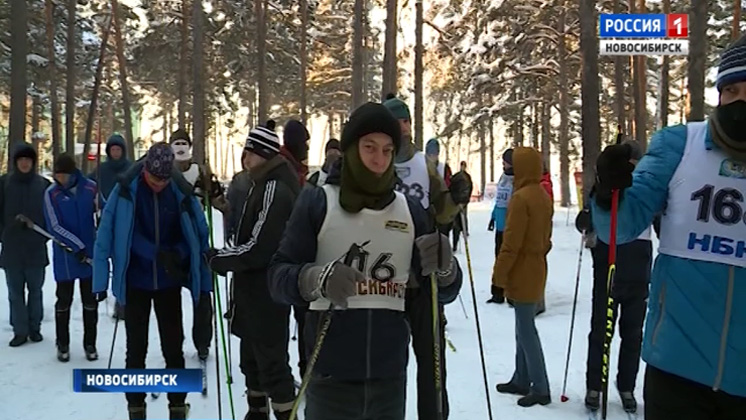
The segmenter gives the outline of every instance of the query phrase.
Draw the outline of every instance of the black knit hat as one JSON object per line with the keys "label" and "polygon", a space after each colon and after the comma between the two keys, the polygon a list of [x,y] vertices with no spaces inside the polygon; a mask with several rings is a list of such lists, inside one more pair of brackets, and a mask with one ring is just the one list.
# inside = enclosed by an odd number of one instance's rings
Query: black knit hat
{"label": "black knit hat", "polygon": [[183,140],[187,141],[192,146],[192,142],[190,137],[186,130],[182,128],[179,128],[171,134],[169,141],[169,143],[173,143],[178,140]]}
{"label": "black knit hat", "polygon": [[332,149],[341,151],[341,146],[339,140],[332,138],[326,143],[325,148],[325,152],[327,152]]}
{"label": "black knit hat", "polygon": [[67,154],[61,154],[54,162],[53,170],[55,174],[59,173],[70,174],[74,174],[77,169],[75,159],[71,155]]}
{"label": "black knit hat", "polygon": [[503,161],[504,161],[509,164],[512,165],[513,150],[514,149],[510,148],[503,153],[502,157]]}
{"label": "black knit hat", "polygon": [[283,144],[298,162],[302,162],[308,158],[308,147],[307,143],[310,138],[310,134],[304,125],[299,120],[289,120],[286,124],[283,131]]}
{"label": "black knit hat", "polygon": [[341,150],[344,151],[351,146],[357,143],[360,138],[368,134],[375,133],[382,133],[391,137],[395,148],[398,151],[401,146],[401,131],[399,122],[389,110],[384,105],[377,103],[369,102],[362,105],[353,111],[343,129],[341,143]]}

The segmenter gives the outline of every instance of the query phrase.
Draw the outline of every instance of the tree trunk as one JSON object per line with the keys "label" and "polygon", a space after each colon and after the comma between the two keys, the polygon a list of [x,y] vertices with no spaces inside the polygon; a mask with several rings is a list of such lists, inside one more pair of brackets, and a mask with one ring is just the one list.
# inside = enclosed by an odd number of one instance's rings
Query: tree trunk
{"label": "tree trunk", "polygon": [[256,59],[257,63],[258,101],[257,112],[258,124],[265,124],[268,118],[268,88],[265,74],[266,54],[266,0],[254,0],[255,14],[257,21],[257,26],[258,30],[257,37],[257,55]]}
{"label": "tree trunk", "polygon": [[124,54],[123,35],[118,14],[118,0],[111,0],[113,21],[115,32],[116,51],[119,67],[120,82],[122,90],[122,103],[124,110],[124,125],[127,149],[127,154],[129,159],[134,160],[134,144],[132,120],[132,113],[130,97],[127,78],[127,67],[126,58]]}
{"label": "tree trunk", "polygon": [[478,124],[478,136],[480,159],[480,192],[483,192],[485,189],[487,176],[486,178],[487,149],[486,146],[486,132],[485,122],[484,120]]}
{"label": "tree trunk", "polygon": [[423,7],[422,0],[415,0],[416,15],[415,20],[415,41],[414,84],[415,93],[414,106],[414,142],[416,150],[422,150],[424,142],[423,136],[424,124],[423,118],[424,114],[423,93],[423,57],[424,53],[423,38]]}
{"label": "tree trunk", "polygon": [[75,145],[75,75],[75,49],[76,43],[75,37],[77,0],[67,0],[67,31],[66,54],[66,88],[65,111],[65,129],[66,135],[65,137],[66,153],[74,155]]}
{"label": "tree trunk", "polygon": [[558,32],[560,33],[558,45],[559,83],[560,134],[559,132],[560,163],[561,205],[564,207],[569,207],[571,203],[570,188],[570,178],[569,133],[569,115],[568,92],[567,88],[568,84],[568,71],[567,66],[565,26],[566,12],[564,8],[564,2],[562,2],[562,8],[558,20]]}
{"label": "tree trunk", "polygon": [[28,36],[28,16],[26,0],[11,0],[11,37],[11,92],[9,121],[8,162],[8,168],[12,168],[12,154],[16,144],[24,142],[25,138],[26,118],[27,72]]}
{"label": "tree trunk", "polygon": [[40,125],[42,110],[41,98],[37,95],[33,95],[32,98],[31,131],[32,137],[38,132],[40,131]]}
{"label": "tree trunk", "polygon": [[193,109],[192,113],[193,129],[193,160],[199,164],[204,164],[206,156],[205,141],[206,130],[204,72],[204,14],[202,1],[196,0],[193,3],[193,12],[192,16],[193,24],[193,57],[192,61],[193,75]]}
{"label": "tree trunk", "polygon": [[[646,56],[635,56],[634,59],[635,64],[634,77],[636,81],[634,85],[635,91],[635,139],[641,146],[644,151],[646,149],[647,141],[647,121],[648,113],[646,105],[647,93],[646,64]],[[645,0],[640,0],[635,13],[642,14],[646,12]]]}
{"label": "tree trunk", "polygon": [[300,58],[300,90],[300,113],[301,121],[305,127],[307,123],[307,63],[308,59],[307,44],[308,18],[308,4],[307,0],[300,0],[301,18],[301,35]]}
{"label": "tree trunk", "polygon": [[[660,71],[659,83],[658,114],[657,129],[662,129],[668,125],[669,101],[669,87],[670,59],[668,55],[662,56],[662,61]],[[670,0],[663,0],[663,13],[666,14],[671,13]]]}
{"label": "tree trunk", "polygon": [[386,22],[383,67],[382,78],[383,76],[382,89],[382,99],[383,101],[388,93],[397,93],[397,37],[398,31],[397,24],[398,0],[386,0]]}
{"label": "tree trunk", "polygon": [[734,0],[734,11],[732,27],[732,34],[731,36],[733,41],[737,40],[740,36],[740,28],[741,8],[741,4],[742,4],[741,0]]}
{"label": "tree trunk", "polygon": [[181,11],[182,18],[180,28],[180,67],[182,71],[178,72],[178,126],[183,130],[186,126],[186,116],[188,104],[187,72],[182,70],[189,68],[188,52],[189,32],[189,5],[188,0],[182,0],[181,3],[182,10]]}
{"label": "tree trunk", "polygon": [[541,131],[542,137],[541,142],[542,156],[546,166],[546,170],[551,173],[551,164],[550,160],[551,150],[551,132],[550,117],[551,103],[545,102],[541,108]]}
{"label": "tree trunk", "polygon": [[107,45],[110,30],[112,24],[110,19],[106,24],[102,36],[102,40],[100,48],[99,59],[96,70],[94,81],[94,85],[90,102],[88,116],[85,129],[82,168],[83,173],[87,174],[89,162],[87,158],[90,151],[90,146],[92,138],[95,118],[96,119],[98,98],[101,85]]}
{"label": "tree trunk", "polygon": [[[60,153],[61,131],[60,124],[60,109],[58,101],[57,68],[56,70],[56,55],[54,45],[55,30],[54,13],[54,4],[52,0],[45,0],[45,7],[46,38],[47,46],[47,51],[49,62],[49,67],[47,71],[50,83],[50,92],[49,92],[51,107],[51,135],[53,158],[56,159]],[[17,20],[13,18],[13,23]]]}
{"label": "tree trunk", "polygon": [[540,148],[539,139],[539,124],[538,105],[535,103],[533,103],[530,108],[531,108],[531,127],[532,143],[532,147],[538,150]]}
{"label": "tree trunk", "polygon": [[579,6],[580,28],[580,46],[582,54],[582,60],[581,95],[582,99],[581,112],[582,117],[581,132],[583,155],[583,202],[585,202],[595,177],[594,169],[600,148],[600,138],[599,93],[598,42],[596,36],[596,25],[595,0],[581,0]]}
{"label": "tree trunk", "polygon": [[489,151],[490,163],[490,182],[495,182],[495,167],[497,162],[495,152],[495,143],[494,126],[494,122],[493,118],[489,118],[489,133],[490,147]]}
{"label": "tree trunk", "polygon": [[[627,57],[617,56],[614,59],[614,76],[615,98],[615,109],[617,124],[623,127],[625,126],[625,76],[625,61],[629,59],[625,58]],[[614,14],[621,14],[621,7],[620,0],[614,0]]]}
{"label": "tree trunk", "polygon": [[355,0],[354,5],[353,39],[352,78],[352,83],[351,110],[354,110],[364,102],[363,89],[363,48],[364,26],[363,20],[364,8],[364,0]]}
{"label": "tree trunk", "polygon": [[708,0],[692,0],[689,15],[689,37],[690,47],[688,57],[688,90],[690,99],[689,104],[690,110],[686,120],[690,121],[703,121],[705,116],[704,104],[705,76],[705,68],[707,56],[707,36],[708,4]]}

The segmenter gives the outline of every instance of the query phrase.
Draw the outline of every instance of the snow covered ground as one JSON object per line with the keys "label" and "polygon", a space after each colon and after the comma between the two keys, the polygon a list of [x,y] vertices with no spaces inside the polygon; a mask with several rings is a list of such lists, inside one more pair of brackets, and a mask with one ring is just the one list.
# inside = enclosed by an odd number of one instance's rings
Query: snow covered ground
{"label": "snow covered ground", "polygon": [[[560,398],[569,331],[580,238],[572,225],[576,210],[572,209],[568,226],[566,209],[558,209],[554,221],[553,248],[549,257],[549,275],[546,296],[547,312],[536,319],[545,353],[553,400],[550,406],[525,409],[517,406],[515,397],[496,394],[495,385],[510,379],[514,364],[514,320],[512,310],[506,305],[487,304],[493,260],[493,233],[486,230],[489,218],[489,204],[470,204],[470,251],[488,374],[493,419],[533,419],[566,420],[587,418],[582,402],[585,386],[585,364],[591,304],[591,259],[588,251],[584,252],[575,332],[568,384],[569,402],[561,403]],[[54,282],[50,265],[47,274],[44,293],[43,343],[27,343],[19,348],[10,348],[6,343],[12,338],[5,287],[0,287],[0,396],[0,419],[9,420],[125,420],[127,416],[125,396],[114,394],[77,394],[72,392],[72,368],[106,368],[115,324],[110,316],[114,300],[100,306],[98,346],[100,359],[94,363],[85,361],[82,346],[82,318],[80,300],[76,293],[71,322],[71,362],[64,364],[57,361],[54,343]],[[466,277],[461,296],[468,315],[467,319],[458,300],[447,307],[448,334],[456,349],[447,354],[447,370],[452,420],[488,419],[470,286]],[[214,349],[211,349],[208,397],[192,394],[188,396],[192,419],[218,419]],[[243,381],[238,364],[238,340],[232,337],[234,382],[233,393],[237,419],[242,419],[246,412]],[[191,339],[192,310],[184,290],[185,350],[187,367],[198,368],[198,360]],[[150,340],[147,364],[151,368],[163,367],[155,319],[152,315],[150,326]],[[407,419],[416,420],[415,362],[411,356]],[[114,351],[112,367],[119,368],[125,365],[125,329],[120,325]],[[165,395],[157,400],[148,400],[148,419],[167,419],[167,402]],[[615,391],[610,396],[609,418],[626,418]],[[231,419],[224,369],[221,365],[223,419]],[[614,390],[615,366],[619,347],[613,346],[610,389]],[[293,368],[297,363],[296,342],[290,342]],[[463,248],[458,254],[467,276],[466,256]],[[639,376],[637,398],[642,403],[642,375]],[[215,238],[222,238],[222,225],[215,226]]]}

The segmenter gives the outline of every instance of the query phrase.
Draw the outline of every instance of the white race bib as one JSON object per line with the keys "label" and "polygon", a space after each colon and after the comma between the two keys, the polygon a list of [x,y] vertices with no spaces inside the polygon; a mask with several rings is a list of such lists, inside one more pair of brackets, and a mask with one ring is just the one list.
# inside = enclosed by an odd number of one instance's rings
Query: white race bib
{"label": "white race bib", "polygon": [[426,157],[424,153],[417,151],[409,161],[401,163],[395,163],[396,172],[400,182],[397,183],[396,189],[403,194],[414,198],[422,203],[423,208],[428,209],[430,205],[429,200],[429,196],[430,180],[428,170]]}
{"label": "white race bib", "polygon": [[704,141],[708,128],[707,122],[695,122],[687,124],[687,141],[682,159],[669,185],[667,207],[661,221],[660,253],[678,257],[746,267],[746,164],[735,160],[719,149],[706,150]]}
{"label": "white race bib", "polygon": [[513,180],[514,176],[510,175],[503,174],[500,178],[496,187],[495,200],[495,205],[499,208],[507,208],[513,191]]}

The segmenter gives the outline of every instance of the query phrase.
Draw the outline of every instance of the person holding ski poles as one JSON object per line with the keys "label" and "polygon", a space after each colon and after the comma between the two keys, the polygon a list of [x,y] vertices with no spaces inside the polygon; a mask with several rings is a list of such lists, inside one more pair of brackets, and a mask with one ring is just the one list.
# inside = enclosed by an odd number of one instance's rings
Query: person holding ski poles
{"label": "person holding ski poles", "polygon": [[553,205],[540,183],[542,172],[541,154],[533,148],[519,147],[513,151],[514,191],[508,207],[502,244],[495,266],[495,274],[498,284],[505,292],[506,297],[512,301],[515,312],[516,353],[514,374],[509,382],[497,385],[497,392],[523,396],[516,402],[523,407],[530,407],[537,404],[546,405],[551,402],[549,385],[541,342],[535,325],[536,307],[543,298],[546,283],[547,265],[546,256],[551,248]]}
{"label": "person holding ski poles", "polygon": [[245,377],[249,410],[245,420],[269,420],[269,397],[276,420],[285,420],[289,418],[295,396],[294,382],[289,363],[288,351],[290,306],[274,302],[269,294],[267,272],[272,255],[276,252],[300,189],[298,175],[291,165],[280,153],[279,140],[275,132],[264,127],[257,127],[250,131],[245,146],[243,165],[247,168],[251,181],[251,188],[241,203],[242,211],[239,216],[234,245],[220,250],[210,250],[207,256],[211,269],[224,277],[228,272],[233,272],[232,332],[241,338],[240,353],[240,367]]}
{"label": "person holding ski poles", "polygon": [[98,312],[98,304],[92,292],[92,269],[89,260],[92,256],[96,230],[94,218],[98,193],[96,183],[85,177],[77,167],[74,158],[66,153],[58,157],[54,163],[54,183],[47,188],[44,197],[45,221],[50,233],[57,239],[68,246],[72,251],[64,249],[56,242],[53,248],[54,274],[57,285],[56,292],[55,314],[57,359],[67,363],[70,359],[69,349],[70,339],[69,327],[71,306],[73,299],[75,280],[78,279],[83,311],[84,334],[83,345],[86,357],[90,362],[98,359],[96,347]]}
{"label": "person holding ski poles", "polygon": [[[429,284],[434,274],[439,285],[438,298],[443,305],[456,299],[462,283],[461,270],[451,251],[447,237],[435,231],[427,213],[418,202],[395,191],[395,170],[393,159],[402,141],[398,122],[383,105],[368,102],[354,110],[343,130],[341,144],[343,158],[333,166],[325,185],[320,188],[306,188],[301,192],[280,245],[270,268],[270,290],[274,299],[289,304],[310,303],[306,333],[309,355],[320,349],[315,365],[309,364],[310,381],[306,397],[305,420],[404,420],[409,337],[410,333],[405,310],[406,283],[415,277],[420,284]],[[360,249],[355,258],[346,258],[350,248]],[[330,319],[325,331],[324,319]]]}
{"label": "person holding ski poles", "polygon": [[[196,307],[202,294],[212,292],[212,277],[205,258],[208,247],[208,228],[204,213],[189,184],[174,167],[174,154],[168,143],[155,143],[149,150],[143,160],[135,164],[120,180],[114,188],[104,209],[95,244],[93,265],[94,277],[93,291],[99,301],[105,299],[108,290],[111,258],[112,294],[125,307],[126,351],[126,369],[144,369],[148,346],[149,320],[152,306],[155,312],[166,369],[183,369],[185,365],[183,350],[184,335],[181,296],[182,287],[188,287]],[[144,420],[146,416],[146,393],[127,393],[129,420]],[[188,412],[185,393],[168,393],[170,420],[185,420]]]}
{"label": "person holding ski poles", "polygon": [[7,284],[11,326],[13,330],[13,338],[9,343],[10,347],[18,347],[29,341],[42,342],[41,326],[43,315],[43,286],[45,278],[45,269],[49,264],[46,242],[47,238],[32,230],[33,226],[19,222],[17,216],[22,215],[43,229],[46,228],[44,213],[44,195],[51,182],[38,173],[38,156],[36,150],[29,144],[24,142],[16,146],[12,155],[12,164],[9,172],[0,177],[0,240],[3,244],[0,254],[0,266],[4,270]]}
{"label": "person holding ski poles", "polygon": [[[430,162],[423,152],[415,149],[411,132],[411,117],[409,107],[400,99],[389,93],[383,105],[392,113],[399,123],[402,140],[394,160],[397,180],[396,190],[416,200],[433,217],[437,228],[451,224],[459,213],[463,204],[468,203],[471,193],[470,187],[464,177],[451,181],[451,188],[446,186],[434,163]],[[433,328],[433,310],[429,281],[422,283],[414,276],[407,284],[406,311],[411,327],[412,343],[417,363],[417,395],[418,419],[423,420],[437,419],[438,395],[436,389]],[[440,349],[443,420],[447,420],[449,411],[448,396],[446,384],[445,317],[442,305],[438,305]]]}
{"label": "person holding ski poles", "polygon": [[[743,420],[746,409],[746,265],[744,255],[746,232],[743,202],[746,186],[746,137],[744,129],[746,118],[746,37],[742,37],[723,52],[716,81],[720,101],[708,120],[664,128],[653,135],[648,151],[636,167],[630,162],[632,151],[629,145],[612,145],[603,150],[597,161],[597,192],[591,203],[594,228],[600,240],[609,241],[612,211],[618,212],[617,240],[619,244],[631,242],[650,226],[656,213],[662,212],[659,253],[652,272],[648,317],[645,329],[642,354],[647,366],[645,375],[644,406],[646,420]],[[612,209],[613,191],[619,191],[618,209]]]}
{"label": "person holding ski poles", "polygon": [[[613,324],[619,315],[619,331],[621,343],[618,361],[616,384],[625,411],[632,413],[637,412],[637,403],[634,393],[639,367],[644,323],[648,300],[652,257],[651,227],[647,228],[636,240],[617,246],[617,268],[611,292],[615,302]],[[607,292],[609,244],[597,239],[591,221],[591,213],[589,208],[585,208],[576,219],[576,229],[586,237],[586,246],[590,248],[593,260],[593,280],[591,327],[588,337],[588,352],[587,356],[585,405],[591,411],[597,411],[600,407],[600,397],[602,390],[602,361],[607,319]],[[643,153],[637,141],[628,141],[631,151],[631,163],[636,165]],[[595,192],[591,190],[590,196],[594,198]]]}

